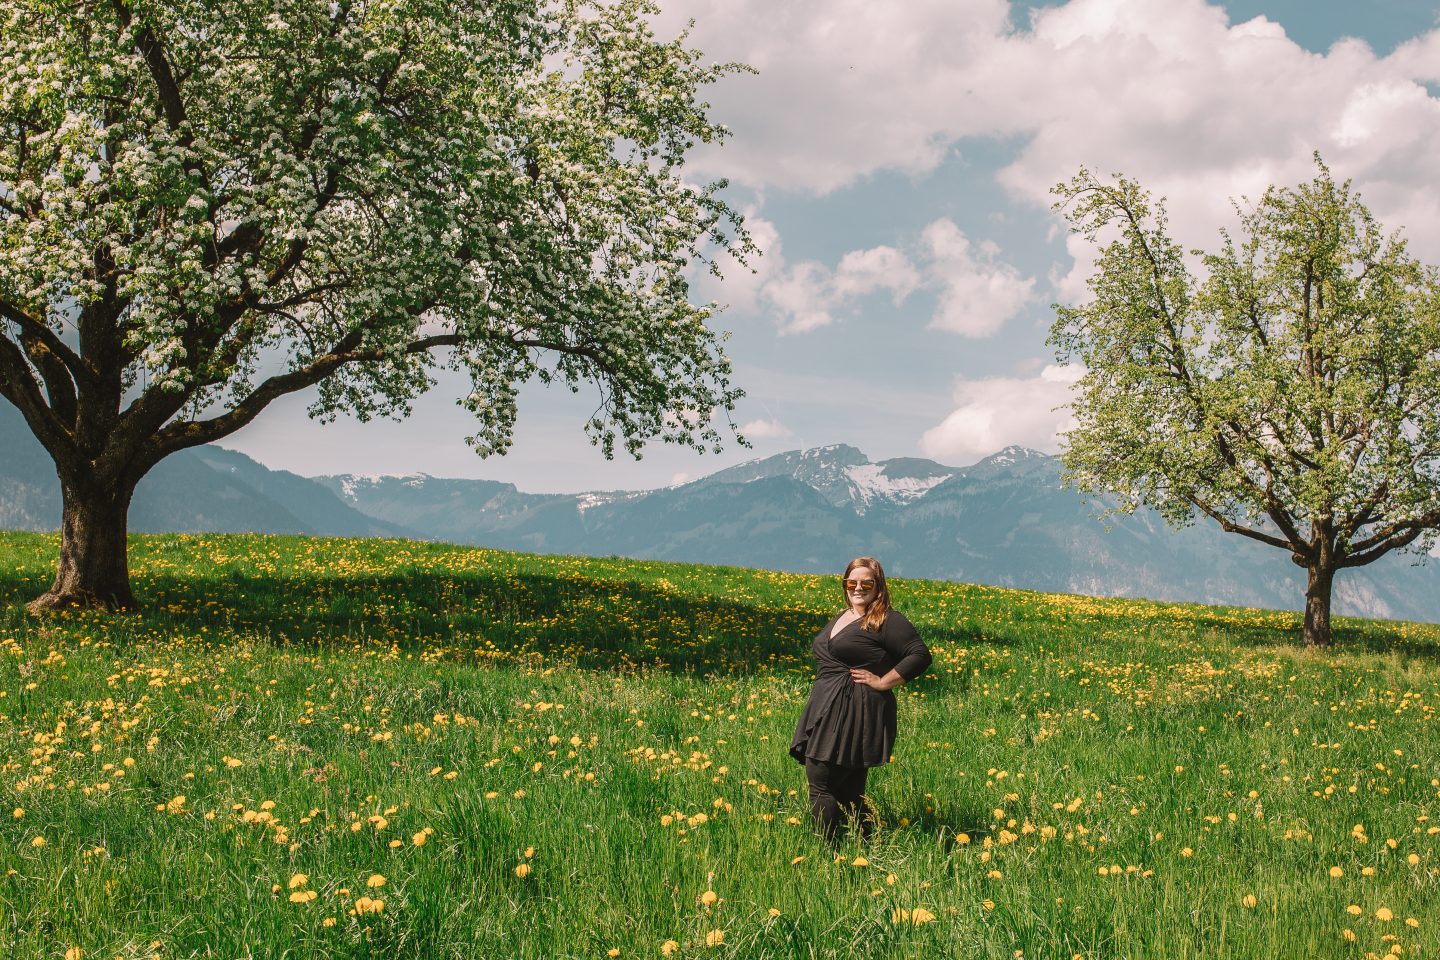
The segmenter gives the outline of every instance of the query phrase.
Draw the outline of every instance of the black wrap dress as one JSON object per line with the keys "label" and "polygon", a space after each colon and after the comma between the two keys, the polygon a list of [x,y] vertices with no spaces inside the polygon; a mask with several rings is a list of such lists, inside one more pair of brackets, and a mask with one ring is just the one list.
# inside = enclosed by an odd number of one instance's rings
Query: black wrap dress
{"label": "black wrap dress", "polygon": [[932,662],[931,654],[911,622],[892,609],[878,631],[865,630],[858,619],[830,636],[839,615],[824,626],[811,644],[818,667],[814,687],[800,718],[790,748],[790,755],[803,764],[807,758],[850,767],[874,767],[888,763],[895,742],[897,709],[894,691],[878,691],[852,680],[851,668],[866,668],[881,678],[894,668],[907,683],[925,671]]}

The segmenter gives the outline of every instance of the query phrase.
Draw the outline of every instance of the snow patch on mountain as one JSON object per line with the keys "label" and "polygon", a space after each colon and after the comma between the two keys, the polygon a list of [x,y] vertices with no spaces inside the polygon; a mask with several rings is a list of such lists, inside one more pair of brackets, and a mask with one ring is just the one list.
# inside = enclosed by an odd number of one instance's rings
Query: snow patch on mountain
{"label": "snow patch on mountain", "polygon": [[577,512],[582,514],[595,507],[615,503],[631,501],[648,495],[651,491],[621,491],[593,491],[575,495]]}
{"label": "snow patch on mountain", "polygon": [[898,504],[909,503],[923,495],[935,486],[948,478],[949,474],[940,474],[924,477],[907,476],[897,477],[888,476],[884,464],[872,463],[848,467],[845,471],[853,486],[856,512],[863,514],[877,500]]}
{"label": "snow patch on mountain", "polygon": [[1010,466],[1018,462],[1039,459],[1048,459],[1048,455],[1032,449],[1017,445],[1010,445],[982,460],[981,462],[997,466]]}
{"label": "snow patch on mountain", "polygon": [[346,474],[338,477],[343,499],[353,502],[357,499],[357,491],[378,486],[390,481],[398,481],[409,487],[420,488],[424,486],[425,482],[433,478],[423,473],[412,473],[408,474]]}
{"label": "snow patch on mountain", "polygon": [[620,494],[607,492],[592,492],[577,495],[576,504],[576,511],[582,514],[593,507],[606,505],[623,498]]}

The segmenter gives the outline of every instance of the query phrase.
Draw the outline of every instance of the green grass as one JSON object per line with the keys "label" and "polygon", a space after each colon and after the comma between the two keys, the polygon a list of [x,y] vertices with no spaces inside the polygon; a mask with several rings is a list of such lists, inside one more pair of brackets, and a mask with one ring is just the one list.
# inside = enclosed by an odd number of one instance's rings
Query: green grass
{"label": "green grass", "polygon": [[0,957],[292,957],[659,957],[670,940],[678,957],[1298,957],[1435,956],[1440,950],[1440,737],[1440,627],[1338,620],[1333,650],[1303,650],[1296,614],[1052,595],[922,581],[894,581],[891,592],[936,654],[930,673],[902,690],[896,762],[871,774],[870,793],[885,824],[869,845],[847,844],[838,860],[809,830],[803,773],[785,751],[810,683],[809,639],[841,602],[834,578],[634,561],[528,556],[419,543],[232,536],[133,538],[132,568],[141,614],[29,618],[22,605],[49,584],[57,546],[54,537],[0,533]]}

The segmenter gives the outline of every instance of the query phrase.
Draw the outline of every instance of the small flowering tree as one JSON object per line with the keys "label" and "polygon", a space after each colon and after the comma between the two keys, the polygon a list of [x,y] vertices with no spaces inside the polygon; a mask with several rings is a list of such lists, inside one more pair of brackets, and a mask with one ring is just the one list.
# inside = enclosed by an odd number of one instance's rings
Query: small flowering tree
{"label": "small flowering tree", "polygon": [[1077,419],[1064,453],[1068,482],[1085,491],[1115,495],[1119,511],[1149,505],[1177,525],[1204,514],[1226,530],[1281,550],[1306,572],[1304,640],[1309,645],[1329,645],[1332,585],[1339,570],[1366,565],[1394,550],[1429,548],[1440,525],[1440,272],[1412,258],[1398,235],[1386,235],[1347,183],[1337,184],[1317,156],[1318,176],[1294,188],[1271,188],[1241,219],[1241,236],[1204,258],[1205,277],[1193,276],[1178,245],[1167,235],[1164,208],[1132,180],[1101,181],[1087,171],[1054,189],[1074,231],[1101,246],[1087,304],[1058,308],[1050,339],[1062,357],[1078,359],[1085,367],[1072,408]]}
{"label": "small flowering tree", "polygon": [[698,91],[737,65],[704,65],[682,38],[662,43],[648,27],[649,0],[266,0],[0,0],[0,395],[15,405],[54,460],[64,496],[61,548],[55,585],[31,609],[84,605],[133,606],[126,555],[127,509],[137,482],[166,455],[234,433],[280,396],[317,386],[312,417],[404,415],[438,364],[468,374],[472,388],[460,402],[477,417],[471,444],[484,456],[510,447],[517,386],[528,379],[599,388],[599,407],[584,429],[609,457],[618,441],[633,455],[649,439],[713,447],[738,395],[708,307],[690,304],[684,271],[710,251],[753,252],[740,219],[716,196],[723,183],[693,184],[679,175],[689,149],[726,133],[708,119]]}

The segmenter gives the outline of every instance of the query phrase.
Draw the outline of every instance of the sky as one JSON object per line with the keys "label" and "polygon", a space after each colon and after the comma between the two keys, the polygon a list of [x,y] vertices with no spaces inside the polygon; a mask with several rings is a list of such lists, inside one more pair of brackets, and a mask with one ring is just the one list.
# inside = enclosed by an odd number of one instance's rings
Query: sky
{"label": "sky", "polygon": [[640,458],[605,459],[582,433],[596,396],[528,385],[521,394],[515,444],[506,456],[480,460],[465,443],[469,417],[456,403],[466,384],[443,378],[403,422],[310,421],[305,393],[282,399],[221,444],[300,475],[408,473],[501,480],[531,492],[656,488],[790,449],[846,442],[876,460],[912,455],[964,467],[1012,443],[1058,453],[1073,375],[1045,344],[1055,304],[1080,300],[1094,255],[1051,208],[1050,188],[1085,167],[1104,174],[1124,173],[1166,200],[1172,233],[1186,247],[1214,249],[1238,202],[1313,177],[1316,150],[1338,178],[1348,178],[1385,228],[1402,232],[1419,258],[1440,265],[1440,18],[1433,0],[1235,0],[1070,0],[1060,3],[989,0],[661,0],[656,33],[674,37],[693,19],[690,42],[716,61],[749,63],[758,72],[730,75],[707,91],[712,116],[733,130],[729,141],[691,156],[689,178],[730,180],[726,195],[764,252],[751,270],[722,261],[723,281],[697,271],[691,296],[726,305],[713,324],[727,331],[735,384],[746,391],[734,417],[750,447],[730,441],[719,455],[652,443]]}

